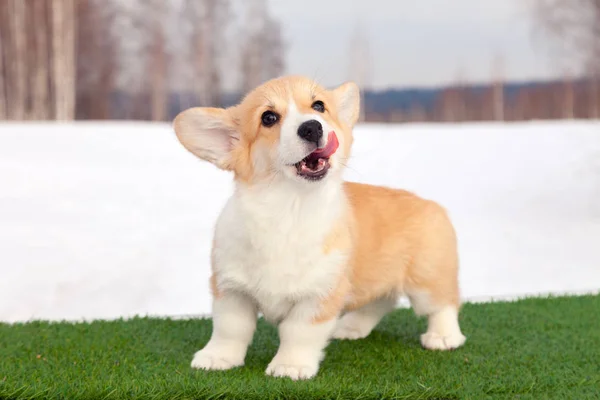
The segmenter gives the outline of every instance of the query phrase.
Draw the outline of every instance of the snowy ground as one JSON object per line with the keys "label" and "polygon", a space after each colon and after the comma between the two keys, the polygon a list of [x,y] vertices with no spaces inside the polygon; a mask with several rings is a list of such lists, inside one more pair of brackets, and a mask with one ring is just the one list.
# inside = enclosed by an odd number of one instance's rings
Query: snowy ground
{"label": "snowy ground", "polygon": [[[212,225],[232,186],[229,175],[197,160],[177,143],[169,125],[134,123],[68,124],[0,124],[0,320],[107,318],[143,314],[176,316],[209,313],[208,259]],[[596,291],[600,288],[600,124],[571,122],[512,125],[477,124],[465,125],[366,126],[357,128],[354,155],[347,175],[348,179],[407,188],[447,206],[458,230],[462,263],[461,278],[464,298],[476,300],[548,293]]]}

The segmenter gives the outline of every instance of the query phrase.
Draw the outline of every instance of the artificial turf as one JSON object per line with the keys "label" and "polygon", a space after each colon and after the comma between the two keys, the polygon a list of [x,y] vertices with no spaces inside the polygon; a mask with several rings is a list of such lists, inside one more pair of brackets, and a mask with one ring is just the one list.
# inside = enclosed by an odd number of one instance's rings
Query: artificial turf
{"label": "artificial turf", "polygon": [[416,318],[410,310],[399,310],[387,316],[368,338],[357,341],[332,341],[318,375],[314,380],[296,382],[286,379],[267,377],[264,372],[277,347],[278,341],[275,329],[262,321],[246,358],[246,366],[225,372],[210,372],[191,370],[191,355],[208,341],[211,330],[211,320],[171,320],[140,318],[124,321],[81,323],[76,324],[39,322],[0,326],[0,399],[176,399],[208,398],[273,399],[278,398],[301,399],[379,399],[388,398],[411,399],[481,399],[488,398],[575,399],[600,398],[600,295],[545,299],[528,299],[511,303],[465,304],[461,316],[462,329],[468,339],[464,347],[451,352],[434,352],[423,350],[419,344],[419,335],[425,328],[425,321]]}

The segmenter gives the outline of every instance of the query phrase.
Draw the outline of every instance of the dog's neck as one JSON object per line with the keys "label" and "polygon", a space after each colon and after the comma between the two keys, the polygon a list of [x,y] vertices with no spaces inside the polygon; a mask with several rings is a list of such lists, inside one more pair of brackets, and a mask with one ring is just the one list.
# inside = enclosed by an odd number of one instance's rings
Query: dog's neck
{"label": "dog's neck", "polygon": [[247,184],[242,182],[236,182],[234,196],[244,211],[253,214],[278,214],[285,212],[300,217],[311,214],[317,218],[320,214],[331,215],[342,209],[346,202],[345,194],[341,177],[333,176],[327,178],[321,182],[297,182],[282,176],[262,183]]}

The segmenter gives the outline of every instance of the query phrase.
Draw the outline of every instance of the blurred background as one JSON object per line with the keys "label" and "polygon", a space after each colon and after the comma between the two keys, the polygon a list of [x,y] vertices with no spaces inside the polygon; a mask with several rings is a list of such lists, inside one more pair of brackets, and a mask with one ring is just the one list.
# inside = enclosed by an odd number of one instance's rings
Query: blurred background
{"label": "blurred background", "polygon": [[363,106],[346,175],[349,180],[406,189],[436,201],[448,209],[459,236],[462,296],[472,302],[531,295],[597,292],[600,288],[600,45],[600,0],[0,0],[0,320],[111,318],[135,315],[181,316],[210,313],[210,251],[214,222],[232,190],[231,176],[187,152],[176,139],[170,122],[179,111],[194,106],[227,106],[236,103],[244,93],[268,79],[285,74],[305,74],[329,88],[351,79],[360,85]]}
{"label": "blurred background", "polygon": [[228,106],[238,101],[242,93],[272,77],[290,73],[307,75],[330,87],[350,78],[362,86],[364,103],[363,120],[370,122],[462,121],[597,118],[600,114],[600,2],[596,0],[441,0],[415,1],[271,0],[0,0],[0,120],[103,120],[112,119],[169,121],[182,109],[195,105]]}

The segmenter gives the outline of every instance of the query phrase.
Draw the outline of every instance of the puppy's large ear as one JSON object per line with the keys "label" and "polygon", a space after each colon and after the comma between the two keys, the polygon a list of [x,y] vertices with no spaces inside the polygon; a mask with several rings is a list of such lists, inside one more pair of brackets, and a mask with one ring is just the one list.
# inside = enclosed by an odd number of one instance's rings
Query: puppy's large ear
{"label": "puppy's large ear", "polygon": [[217,108],[191,108],[180,113],[174,120],[174,129],[179,140],[185,148],[198,157],[212,163],[221,169],[228,170],[232,169],[231,160],[231,153],[234,147],[239,141],[239,134],[235,126],[233,119],[228,110]]}
{"label": "puppy's large ear", "polygon": [[358,120],[360,111],[360,91],[357,85],[352,82],[347,82],[332,90],[336,99],[339,119],[344,123],[351,127],[353,127]]}

